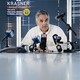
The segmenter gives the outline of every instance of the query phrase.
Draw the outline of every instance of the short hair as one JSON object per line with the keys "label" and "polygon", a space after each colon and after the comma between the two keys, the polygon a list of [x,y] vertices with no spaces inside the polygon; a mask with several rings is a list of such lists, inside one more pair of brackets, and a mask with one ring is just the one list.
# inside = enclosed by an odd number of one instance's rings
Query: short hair
{"label": "short hair", "polygon": [[47,15],[49,19],[49,15],[47,11],[43,10],[40,10],[36,13],[35,18],[37,22],[38,17],[41,15]]}

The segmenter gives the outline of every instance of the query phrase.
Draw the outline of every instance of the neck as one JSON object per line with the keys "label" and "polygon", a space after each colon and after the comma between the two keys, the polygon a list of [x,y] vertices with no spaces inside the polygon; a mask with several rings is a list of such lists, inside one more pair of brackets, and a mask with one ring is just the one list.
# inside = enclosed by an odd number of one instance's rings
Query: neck
{"label": "neck", "polygon": [[46,30],[45,31],[40,29],[43,33],[46,33],[49,29],[49,28]]}

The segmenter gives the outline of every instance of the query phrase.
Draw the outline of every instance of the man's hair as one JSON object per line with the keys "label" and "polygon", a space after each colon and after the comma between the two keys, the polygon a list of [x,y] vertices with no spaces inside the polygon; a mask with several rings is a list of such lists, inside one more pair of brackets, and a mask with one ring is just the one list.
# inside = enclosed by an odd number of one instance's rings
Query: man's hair
{"label": "man's hair", "polygon": [[38,17],[41,15],[47,15],[49,19],[49,13],[48,15],[47,11],[43,10],[40,10],[36,13],[35,18],[37,22]]}

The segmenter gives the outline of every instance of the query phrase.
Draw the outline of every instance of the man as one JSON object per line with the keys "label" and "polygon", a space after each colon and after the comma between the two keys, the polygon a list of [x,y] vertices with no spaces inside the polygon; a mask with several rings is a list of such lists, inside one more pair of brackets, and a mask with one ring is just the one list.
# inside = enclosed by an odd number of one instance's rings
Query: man
{"label": "man", "polygon": [[[41,36],[43,33],[47,35],[46,44],[45,50],[43,50],[47,52],[48,51],[57,51],[56,44],[53,38],[53,35],[57,34],[57,35],[61,37],[61,40],[60,41],[64,43],[67,42],[67,38],[65,34],[61,28],[55,25],[53,25],[49,24],[50,18],[49,14],[45,11],[43,10],[39,10],[36,14],[36,16],[35,17],[37,26],[34,27],[28,31],[28,32],[22,41],[22,45],[28,45],[29,46],[33,44],[34,43],[33,38],[38,37],[38,40],[40,36],[40,42],[41,40]],[[42,50],[40,46],[40,43],[38,43],[36,47],[38,51]]]}

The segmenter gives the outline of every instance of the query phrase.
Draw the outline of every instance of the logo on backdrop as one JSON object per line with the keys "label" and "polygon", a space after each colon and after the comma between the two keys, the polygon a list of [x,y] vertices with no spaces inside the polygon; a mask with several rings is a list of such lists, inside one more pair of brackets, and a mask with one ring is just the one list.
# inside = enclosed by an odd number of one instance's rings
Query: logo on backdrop
{"label": "logo on backdrop", "polygon": [[27,16],[30,14],[30,10],[28,9],[24,9],[23,12],[24,15]]}

